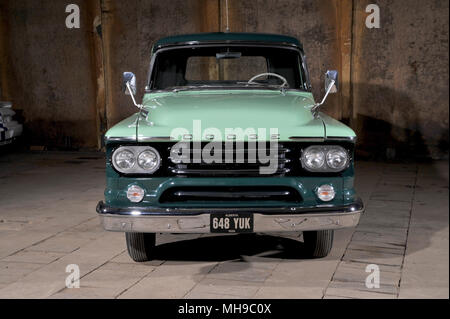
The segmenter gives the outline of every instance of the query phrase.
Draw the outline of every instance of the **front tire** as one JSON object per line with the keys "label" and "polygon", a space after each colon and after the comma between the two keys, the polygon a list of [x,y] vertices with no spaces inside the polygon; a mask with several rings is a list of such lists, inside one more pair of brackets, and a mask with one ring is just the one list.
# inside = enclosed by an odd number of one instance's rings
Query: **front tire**
{"label": "front tire", "polygon": [[156,237],[155,233],[129,233],[125,233],[125,234],[128,253],[131,258],[136,262],[143,262],[151,260],[154,258],[154,253],[155,247]]}
{"label": "front tire", "polygon": [[319,258],[326,257],[332,249],[334,233],[334,230],[320,230],[318,231],[307,231],[303,232],[304,243],[307,255],[312,258]]}

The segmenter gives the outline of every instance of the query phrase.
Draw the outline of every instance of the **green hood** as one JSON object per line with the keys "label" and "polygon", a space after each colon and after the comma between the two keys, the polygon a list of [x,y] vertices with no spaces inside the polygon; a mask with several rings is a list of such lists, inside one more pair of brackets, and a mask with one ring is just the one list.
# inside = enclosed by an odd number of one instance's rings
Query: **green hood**
{"label": "green hood", "polygon": [[227,128],[231,129],[240,128],[244,130],[252,128],[258,133],[258,128],[267,130],[264,137],[261,131],[258,135],[260,139],[269,139],[272,133],[271,128],[277,129],[281,140],[288,140],[291,136],[314,137],[324,137],[324,126],[321,119],[314,119],[309,109],[314,103],[311,93],[288,92],[284,95],[278,91],[256,90],[222,91],[184,91],[173,93],[147,94],[144,98],[143,105],[149,111],[146,119],[139,122],[138,131],[138,139],[153,137],[169,137],[174,128],[184,128],[186,133],[194,134],[194,140],[199,140],[196,136],[193,126],[193,121],[201,120],[201,134],[215,133],[211,131],[207,132],[203,131],[208,128],[217,128],[225,138]]}
{"label": "green hood", "polygon": [[[227,134],[232,134],[237,132],[227,132],[227,129],[254,129],[260,140],[270,140],[271,129],[277,129],[281,141],[289,141],[291,137],[315,137],[319,138],[332,137],[354,137],[355,133],[347,126],[321,112],[319,118],[314,118],[309,110],[314,103],[312,93],[300,92],[287,92],[283,95],[278,91],[259,90],[219,91],[204,91],[182,91],[175,93],[171,92],[146,94],[143,100],[144,107],[148,112],[147,117],[139,117],[139,113],[134,114],[111,128],[106,134],[107,138],[120,137],[136,140],[136,134],[139,141],[163,141],[172,136],[172,140],[180,140],[182,134],[192,134],[194,140],[207,140],[204,135],[213,134],[217,137],[219,133],[223,140]],[[199,132],[193,130],[194,121],[202,125]],[[176,128],[185,129],[179,134],[173,134]],[[211,131],[206,129],[215,128],[220,131]],[[265,129],[265,134],[261,131],[257,129]]]}

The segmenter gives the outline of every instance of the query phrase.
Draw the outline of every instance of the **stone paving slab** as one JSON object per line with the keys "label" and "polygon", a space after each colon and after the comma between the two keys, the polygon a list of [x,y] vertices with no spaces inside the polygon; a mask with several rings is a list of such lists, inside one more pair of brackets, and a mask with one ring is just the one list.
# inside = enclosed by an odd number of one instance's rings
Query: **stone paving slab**
{"label": "stone paving slab", "polygon": [[221,296],[223,297],[238,298],[251,298],[255,295],[259,288],[259,285],[253,285],[244,281],[244,284],[242,281],[217,279],[207,276],[198,284],[187,294],[186,293],[185,298],[193,299],[198,298],[217,298]]}
{"label": "stone paving slab", "polygon": [[[134,262],[128,254],[128,253],[126,250],[122,252],[122,253],[111,259],[111,262],[117,263],[136,264],[136,262]],[[138,263],[142,265],[154,266],[158,266],[164,263],[166,261],[162,260],[153,260],[145,262]]]}
{"label": "stone paving slab", "polygon": [[263,282],[270,276],[272,269],[255,265],[250,263],[237,261],[239,262],[231,262],[221,263],[210,272],[207,277],[210,278],[226,280],[232,280],[248,282]]}
{"label": "stone paving slab", "polygon": [[110,299],[114,298],[116,292],[112,292],[109,288],[87,287],[82,287],[80,288],[75,288],[65,289],[50,296],[49,299],[106,299],[104,298]]}
{"label": "stone paving slab", "polygon": [[88,238],[85,238],[71,234],[63,233],[50,238],[29,247],[27,249],[31,251],[50,252],[63,253],[67,254],[72,252],[78,249],[82,246],[92,241]]}
{"label": "stone paving slab", "polygon": [[[411,208],[411,202],[405,201],[393,201],[377,200],[373,199],[365,203],[366,207],[366,208],[369,212],[371,211],[376,212],[396,214],[401,214],[408,213],[408,215]],[[372,209],[376,209],[375,211]]]}
{"label": "stone paving slab", "polygon": [[4,258],[36,243],[51,237],[55,234],[50,232],[30,231],[26,231],[26,236],[24,236],[22,232],[5,231],[0,233],[0,243],[3,243],[0,246],[0,260]]}
{"label": "stone paving slab", "polygon": [[12,283],[16,281],[39,268],[43,265],[36,263],[17,262],[11,261],[0,261],[0,283],[5,285]]}
{"label": "stone paving slab", "polygon": [[417,177],[417,187],[414,199],[408,240],[400,288],[399,298],[449,298],[449,233],[448,204],[449,196],[448,187],[449,183],[448,162],[436,162],[431,165],[419,165]]}
{"label": "stone paving slab", "polygon": [[122,252],[124,248],[124,244],[122,240],[118,241],[118,237],[116,233],[105,233],[105,235],[97,240],[92,242],[72,253],[68,254],[52,263],[44,266],[34,271],[5,287],[0,290],[0,298],[47,298],[65,288],[65,281],[67,276],[66,269],[67,265],[74,264],[78,264],[82,276],[96,269],[105,263],[114,256]]}
{"label": "stone paving slab", "polygon": [[[327,295],[329,292],[328,290],[331,289],[331,291],[346,290],[352,290],[360,292],[364,292],[374,294],[378,294],[389,295],[385,297],[392,298],[397,298],[398,290],[398,285],[386,284],[380,283],[378,287],[370,288],[366,287],[365,282],[351,281],[341,281],[334,279],[327,288]],[[348,296],[346,293],[342,296]],[[339,295],[334,292],[335,295]]]}
{"label": "stone paving slab", "polygon": [[301,285],[295,286],[265,286],[260,288],[254,297],[258,299],[320,299],[323,297],[325,288],[320,287],[305,287]]}
{"label": "stone paving slab", "polygon": [[[51,296],[53,298],[71,298],[75,295],[82,295],[84,290],[88,294],[100,295],[99,292],[101,292],[103,298],[114,298],[122,293],[135,284],[144,277],[153,271],[156,267],[138,263],[130,264],[123,264],[111,262],[107,262],[107,263],[98,268],[81,278],[79,289],[67,288]],[[80,290],[75,292],[74,290]]]}
{"label": "stone paving slab", "polygon": [[403,262],[403,254],[399,255],[400,254],[393,254],[382,251],[370,251],[356,250],[348,249],[345,254],[342,260],[345,261],[354,261],[362,263],[371,264],[391,265],[400,267]]}
{"label": "stone paving slab", "polygon": [[[353,262],[343,261],[333,276],[333,280],[337,280],[343,282],[356,282],[365,283],[368,273],[366,270],[368,265],[367,263]],[[401,268],[396,266],[388,265],[378,265],[380,272],[380,283],[398,286],[400,278],[401,272]]]}
{"label": "stone paving slab", "polygon": [[392,212],[386,213],[380,212],[378,215],[376,211],[368,211],[360,220],[361,229],[366,229],[370,227],[375,228],[379,231],[385,228],[402,228],[406,230],[408,229],[410,218],[407,214],[404,215],[396,214]]}
{"label": "stone paving slab", "polygon": [[[377,180],[376,184],[366,204],[367,208],[349,243],[341,261],[338,265],[331,281],[326,289],[324,297],[367,298],[397,298],[406,248],[412,207],[414,199],[417,167],[410,165],[395,165],[395,167],[389,166],[384,167],[381,178]],[[379,287],[368,287],[365,280],[372,274],[373,268],[366,273],[366,268],[370,265],[375,265],[379,270]]]}
{"label": "stone paving slab", "polygon": [[341,287],[328,287],[324,299],[333,299],[337,298],[339,299],[343,298],[360,299],[396,299],[396,295],[388,293],[380,293],[359,289],[353,286],[343,288]]}
{"label": "stone paving slab", "polygon": [[404,255],[404,246],[395,245],[387,243],[379,242],[362,241],[352,240],[348,246],[346,250],[358,251],[362,251],[378,253],[386,253],[400,255]]}
{"label": "stone paving slab", "polygon": [[360,231],[356,230],[354,234],[352,240],[367,242],[374,242],[383,243],[400,246],[405,246],[406,236],[405,234],[384,234],[379,232],[367,231]]}
{"label": "stone paving slab", "polygon": [[1,258],[1,262],[20,262],[27,263],[48,264],[60,258],[66,254],[59,252],[36,251],[28,250],[23,250],[2,259]]}
{"label": "stone paving slab", "polygon": [[182,298],[192,290],[194,286],[202,280],[205,276],[217,263],[213,262],[180,262],[168,261],[157,268],[144,278],[118,297],[119,298],[135,298],[139,299],[144,298]]}

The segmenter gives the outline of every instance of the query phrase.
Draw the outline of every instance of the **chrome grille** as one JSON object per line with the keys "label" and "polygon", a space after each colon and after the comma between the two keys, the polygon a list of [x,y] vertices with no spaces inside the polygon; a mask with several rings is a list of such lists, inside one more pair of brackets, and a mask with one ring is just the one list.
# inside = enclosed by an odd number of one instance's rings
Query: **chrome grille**
{"label": "chrome grille", "polygon": [[[266,143],[262,144],[258,143],[236,143],[227,142],[225,143],[216,143],[211,149],[210,156],[216,154],[218,159],[220,154],[220,162],[207,162],[204,158],[200,158],[200,152],[204,152],[205,143],[201,143],[200,147],[190,143],[189,148],[182,153],[177,150],[169,149],[169,163],[168,168],[170,175],[185,176],[199,176],[203,177],[212,176],[258,176],[262,177],[273,176],[283,176],[291,171],[290,166],[291,160],[288,155],[291,150],[279,143],[276,154],[272,154],[269,150],[271,143]],[[265,156],[266,160],[276,160],[278,164],[274,168],[274,172],[270,174],[261,174],[261,167],[268,167],[269,163],[262,163],[258,161],[258,155],[261,149],[263,145],[266,151]],[[220,149],[220,153],[216,153]]]}

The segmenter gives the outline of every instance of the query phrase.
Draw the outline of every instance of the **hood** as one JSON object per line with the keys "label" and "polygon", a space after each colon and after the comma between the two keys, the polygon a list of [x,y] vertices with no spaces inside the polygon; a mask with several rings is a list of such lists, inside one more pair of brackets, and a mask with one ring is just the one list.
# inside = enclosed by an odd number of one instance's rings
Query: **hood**
{"label": "hood", "polygon": [[204,136],[211,133],[215,135],[221,133],[223,138],[230,133],[229,129],[240,128],[249,132],[253,129],[260,139],[270,139],[270,135],[275,133],[280,134],[280,140],[288,141],[291,136],[314,137],[324,137],[324,126],[322,120],[314,118],[309,109],[314,103],[312,94],[305,92],[287,92],[283,94],[278,91],[259,90],[219,91],[184,91],[154,94],[148,94],[144,96],[143,104],[148,112],[147,118],[139,121],[138,130],[138,139],[142,140],[150,138],[167,137],[172,136],[174,140],[179,140],[181,135],[177,134],[172,130],[177,129],[184,134],[192,134],[194,140],[205,140]]}
{"label": "hood", "polygon": [[140,113],[139,112],[132,115],[116,124],[107,131],[105,135],[106,140],[112,140],[117,139],[121,140],[136,141],[136,135],[137,125],[139,118]]}

